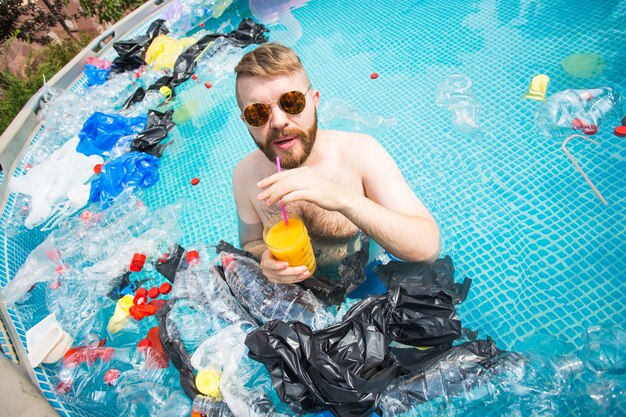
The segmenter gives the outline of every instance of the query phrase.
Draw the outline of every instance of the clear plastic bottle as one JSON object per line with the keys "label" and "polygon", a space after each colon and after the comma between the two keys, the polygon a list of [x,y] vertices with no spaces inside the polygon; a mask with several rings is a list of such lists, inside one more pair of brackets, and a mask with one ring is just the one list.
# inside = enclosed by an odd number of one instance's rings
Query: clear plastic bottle
{"label": "clear plastic bottle", "polygon": [[584,90],[570,89],[558,92],[547,99],[538,107],[535,116],[535,121],[540,134],[549,137],[562,136],[580,131],[587,134],[594,134],[608,117],[620,117],[622,109],[621,98],[617,91],[609,87],[593,89]]}
{"label": "clear plastic bottle", "polygon": [[224,401],[219,401],[207,396],[199,395],[193,400],[191,417],[234,417],[227,405]]}
{"label": "clear plastic bottle", "polygon": [[324,328],[334,323],[335,319],[327,310],[325,306],[310,292],[297,285],[285,285],[272,283],[265,277],[259,265],[255,260],[235,254],[225,253],[221,256],[227,284],[239,302],[243,304],[251,314],[263,323],[270,320],[299,321],[308,325],[315,330]]}

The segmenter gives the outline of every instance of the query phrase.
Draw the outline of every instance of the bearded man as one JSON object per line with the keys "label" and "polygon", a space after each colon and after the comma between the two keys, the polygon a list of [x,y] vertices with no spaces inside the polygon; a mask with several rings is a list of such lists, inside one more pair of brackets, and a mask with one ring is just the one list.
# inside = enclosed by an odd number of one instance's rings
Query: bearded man
{"label": "bearded man", "polygon": [[[278,283],[298,283],[311,276],[306,266],[291,266],[274,258],[263,241],[263,227],[285,204],[290,213],[298,215],[303,221],[311,238],[319,269],[335,268],[341,259],[358,250],[359,233],[365,233],[389,253],[402,260],[433,262],[438,256],[440,251],[438,226],[430,213],[408,185],[395,162],[381,145],[371,136],[343,131],[317,130],[317,110],[320,100],[320,92],[314,89],[298,55],[291,49],[276,43],[267,43],[244,55],[236,68],[236,95],[242,118],[258,148],[243,158],[233,171],[233,187],[239,222],[240,247],[256,256],[268,280]],[[278,155],[283,171],[278,173],[275,161]]]}

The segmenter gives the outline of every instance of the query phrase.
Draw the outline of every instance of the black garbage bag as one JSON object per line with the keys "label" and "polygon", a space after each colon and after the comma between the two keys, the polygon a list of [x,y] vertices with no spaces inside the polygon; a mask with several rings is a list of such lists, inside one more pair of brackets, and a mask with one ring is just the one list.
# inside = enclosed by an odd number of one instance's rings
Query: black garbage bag
{"label": "black garbage bag", "polygon": [[[389,344],[392,340],[416,346],[442,344],[448,347],[452,341],[460,336],[461,327],[452,303],[452,298],[440,290],[433,295],[423,294],[414,289],[409,290],[397,285],[389,294],[364,299],[349,310],[340,324],[314,332],[303,323],[271,321],[249,334],[246,340],[250,357],[265,364],[270,373],[280,398],[287,403],[295,404],[306,411],[315,411],[316,407],[325,406],[341,417],[369,416],[375,410],[381,392],[399,374],[397,360],[389,350]],[[412,311],[424,305],[428,307],[421,311]]]}
{"label": "black garbage bag", "polygon": [[163,150],[169,143],[165,145],[159,145],[167,136],[169,132],[175,125],[172,119],[174,110],[169,110],[164,113],[149,109],[146,127],[133,141],[130,146],[131,150],[147,153],[157,157],[161,157]]}
{"label": "black garbage bag", "polygon": [[113,46],[118,55],[113,61],[112,68],[108,75],[109,79],[114,74],[136,69],[141,66],[146,64],[144,59],[146,50],[155,38],[159,35],[170,33],[165,24],[165,20],[159,19],[153,22],[149,27],[145,35],[130,40],[114,42]]}
{"label": "black garbage bag", "polygon": [[126,100],[122,108],[124,110],[128,109],[129,108],[134,104],[140,102],[145,98],[146,90],[142,87],[138,87],[136,91]]}
{"label": "black garbage bag", "polygon": [[453,297],[454,303],[457,304],[465,300],[469,291],[471,284],[471,279],[465,278],[463,283],[455,283],[454,278],[455,269],[449,256],[437,260],[432,264],[420,262],[413,262],[391,261],[386,264],[377,266],[375,272],[383,283],[389,288],[400,286],[415,288],[420,287],[426,289],[431,288],[438,289],[442,289]]}
{"label": "black garbage bag", "polygon": [[208,34],[199,39],[195,44],[189,47],[178,56],[174,66],[172,75],[167,75],[160,78],[147,89],[150,90],[160,90],[161,87],[166,86],[171,90],[170,100],[176,96],[175,87],[181,84],[191,77],[195,70],[197,58],[204,52],[211,42],[221,37],[234,46],[242,48],[251,44],[259,44],[267,42],[268,38],[265,34],[267,30],[264,25],[255,23],[251,18],[245,18],[240,23],[237,29],[227,34]]}
{"label": "black garbage bag", "polygon": [[175,277],[182,259],[185,252],[185,249],[181,246],[177,244],[174,249],[174,253],[169,255],[168,258],[163,261],[157,261],[155,268],[157,271],[172,283],[176,282],[175,281]]}

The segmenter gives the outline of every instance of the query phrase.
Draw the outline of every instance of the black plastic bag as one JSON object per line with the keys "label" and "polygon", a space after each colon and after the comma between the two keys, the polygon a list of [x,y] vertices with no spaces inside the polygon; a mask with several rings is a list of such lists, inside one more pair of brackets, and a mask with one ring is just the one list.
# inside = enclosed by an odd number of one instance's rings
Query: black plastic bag
{"label": "black plastic bag", "polygon": [[197,59],[209,45],[213,41],[218,38],[223,37],[232,45],[242,48],[251,44],[259,44],[267,42],[266,29],[264,25],[255,23],[251,18],[245,18],[240,23],[237,29],[227,34],[208,34],[199,39],[195,44],[189,47],[179,55],[174,66],[172,75],[167,75],[160,78],[152,85],[147,90],[160,90],[161,87],[166,86],[171,90],[170,100],[175,97],[175,87],[181,84],[191,77],[195,70]]}
{"label": "black plastic bag", "polygon": [[[370,415],[375,409],[381,392],[399,374],[396,358],[389,352],[389,344],[392,339],[401,343],[422,346],[438,343],[448,347],[452,341],[460,336],[461,327],[452,303],[452,298],[441,290],[432,294],[424,294],[415,289],[408,290],[398,285],[387,295],[366,298],[351,308],[340,324],[315,332],[302,323],[273,321],[250,333],[246,339],[250,357],[265,364],[271,375],[280,398],[287,403],[295,404],[307,411],[315,411],[316,407],[324,406],[332,410],[337,416],[357,417]],[[424,311],[413,310],[426,305]]]}
{"label": "black plastic bag", "polygon": [[469,291],[471,284],[471,279],[467,278],[460,284],[454,282],[454,276],[455,270],[450,257],[446,256],[437,260],[432,264],[417,262],[413,262],[391,261],[386,264],[377,266],[375,271],[379,278],[389,289],[398,286],[427,289],[431,288],[436,289],[442,289],[453,297],[454,303],[457,304],[465,300]]}
{"label": "black plastic bag", "polygon": [[133,141],[130,146],[131,150],[147,153],[157,157],[161,157],[163,150],[169,143],[165,145],[159,145],[167,136],[169,132],[175,125],[172,119],[174,110],[169,110],[164,113],[153,110],[149,110],[146,127]]}
{"label": "black plastic bag", "polygon": [[146,50],[155,38],[159,35],[170,33],[165,24],[165,20],[159,19],[153,22],[149,27],[145,35],[126,41],[119,41],[114,43],[113,46],[119,56],[113,60],[113,64],[109,74],[109,78],[114,74],[136,69],[141,66],[146,64],[144,59]]}
{"label": "black plastic bag", "polygon": [[145,97],[146,91],[143,87],[138,87],[136,91],[126,100],[122,108],[123,110],[127,109],[133,105],[134,104],[143,101],[144,97]]}
{"label": "black plastic bag", "polygon": [[184,254],[185,253],[185,249],[179,245],[175,246],[174,254],[170,254],[170,256],[163,262],[157,261],[155,267],[158,272],[162,275],[169,281],[174,284],[175,280],[175,277]]}

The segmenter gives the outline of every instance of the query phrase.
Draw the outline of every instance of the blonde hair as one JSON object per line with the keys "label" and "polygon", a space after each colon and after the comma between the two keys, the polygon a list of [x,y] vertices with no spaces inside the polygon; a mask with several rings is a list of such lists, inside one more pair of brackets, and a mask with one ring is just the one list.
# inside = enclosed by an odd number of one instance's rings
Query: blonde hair
{"label": "blonde hair", "polygon": [[282,75],[293,75],[304,70],[302,63],[296,53],[292,49],[277,43],[265,43],[244,55],[236,67],[235,71],[238,80],[240,76],[254,76],[266,78],[270,78]]}

